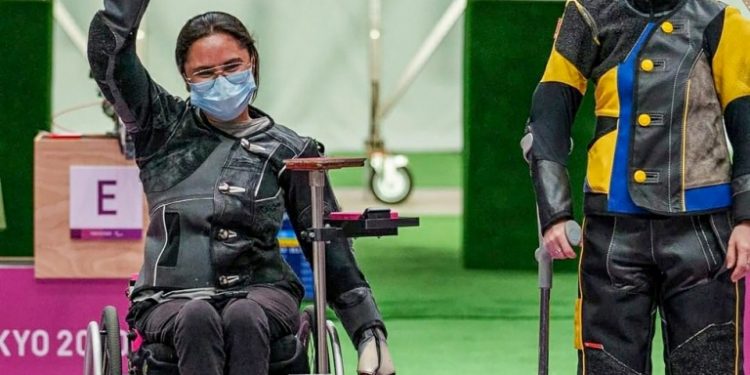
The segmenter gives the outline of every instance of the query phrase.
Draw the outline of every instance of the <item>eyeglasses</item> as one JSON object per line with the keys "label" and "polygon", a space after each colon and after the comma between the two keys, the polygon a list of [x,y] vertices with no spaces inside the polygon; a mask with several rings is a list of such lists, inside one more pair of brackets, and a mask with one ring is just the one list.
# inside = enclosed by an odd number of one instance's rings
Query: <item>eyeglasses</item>
{"label": "eyeglasses", "polygon": [[189,76],[185,76],[185,79],[190,83],[195,84],[217,79],[221,76],[226,76],[251,68],[251,63],[237,62],[234,62],[225,64],[197,71]]}

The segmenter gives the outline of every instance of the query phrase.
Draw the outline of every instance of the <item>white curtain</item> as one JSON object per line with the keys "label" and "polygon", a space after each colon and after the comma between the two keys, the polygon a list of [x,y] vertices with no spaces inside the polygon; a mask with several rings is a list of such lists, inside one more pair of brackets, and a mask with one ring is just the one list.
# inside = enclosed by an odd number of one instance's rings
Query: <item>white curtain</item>
{"label": "white curtain", "polygon": [[[185,20],[207,10],[222,10],[236,15],[246,23],[258,40],[262,64],[261,90],[256,104],[274,117],[277,121],[322,141],[332,151],[360,151],[367,136],[369,105],[368,60],[368,0],[153,0],[147,14],[145,48],[140,51],[153,77],[174,94],[184,96],[186,92],[175,67],[173,54],[176,37]],[[383,135],[388,147],[400,151],[459,151],[462,147],[462,93],[463,19],[454,28],[410,89],[383,123]],[[452,0],[383,0],[383,95],[390,95],[401,72]],[[88,64],[56,23],[54,30],[54,58],[53,109],[55,113],[96,100],[94,82],[88,78]],[[56,121],[64,128],[83,133],[102,133],[113,127],[97,107],[62,115]],[[55,0],[65,5],[85,33],[94,12],[102,7],[102,0]],[[727,0],[728,4],[741,8],[747,17],[750,13],[740,0]]]}
{"label": "white curtain", "polygon": [[[207,10],[222,10],[238,16],[254,34],[258,42],[261,60],[261,86],[256,105],[270,114],[279,122],[322,141],[332,151],[358,151],[363,149],[368,127],[369,106],[368,55],[368,0],[362,0],[156,0],[151,2],[145,21],[145,40],[140,53],[153,78],[173,93],[185,97],[186,91],[174,64],[174,46],[179,29],[191,17]],[[462,68],[463,20],[454,28],[410,89],[383,123],[383,134],[387,147],[400,151],[419,151],[430,150],[457,151],[462,148]],[[391,93],[401,72],[452,0],[383,0],[383,95]],[[94,82],[88,78],[88,65],[57,23],[54,29],[54,113],[96,100]],[[89,108],[60,116],[55,120],[62,128],[85,133],[100,133],[110,130],[111,124],[98,108]],[[101,0],[57,0],[62,2],[85,33],[95,10],[102,8]]]}

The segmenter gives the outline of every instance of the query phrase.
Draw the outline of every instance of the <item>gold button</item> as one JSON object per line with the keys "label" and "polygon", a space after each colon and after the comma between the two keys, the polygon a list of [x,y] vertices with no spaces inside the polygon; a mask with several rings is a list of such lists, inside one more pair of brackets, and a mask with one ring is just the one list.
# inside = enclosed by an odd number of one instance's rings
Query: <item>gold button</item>
{"label": "gold button", "polygon": [[671,34],[674,30],[674,26],[671,22],[665,21],[661,26],[661,28],[664,33]]}
{"label": "gold button", "polygon": [[647,177],[646,173],[642,170],[639,170],[634,173],[634,180],[638,183],[643,183],[646,181]]}
{"label": "gold button", "polygon": [[638,118],[638,124],[643,127],[646,127],[650,125],[652,121],[651,116],[647,114],[640,114]]}
{"label": "gold button", "polygon": [[654,69],[654,63],[652,60],[648,59],[644,59],[641,63],[641,68],[643,71],[650,72]]}

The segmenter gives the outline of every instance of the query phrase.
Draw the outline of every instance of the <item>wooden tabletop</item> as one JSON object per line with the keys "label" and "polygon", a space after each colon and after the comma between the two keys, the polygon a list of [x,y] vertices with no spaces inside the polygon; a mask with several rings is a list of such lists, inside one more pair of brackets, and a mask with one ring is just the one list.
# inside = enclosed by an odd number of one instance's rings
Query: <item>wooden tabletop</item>
{"label": "wooden tabletop", "polygon": [[323,170],[338,169],[352,167],[360,167],[364,166],[366,158],[326,157],[320,157],[316,158],[304,158],[286,159],[284,162],[288,170],[304,171]]}

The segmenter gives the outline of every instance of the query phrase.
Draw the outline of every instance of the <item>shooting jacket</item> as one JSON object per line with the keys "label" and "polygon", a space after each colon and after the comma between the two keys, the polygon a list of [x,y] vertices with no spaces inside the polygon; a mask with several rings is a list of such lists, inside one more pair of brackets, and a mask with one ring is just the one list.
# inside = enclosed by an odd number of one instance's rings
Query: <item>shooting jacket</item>
{"label": "shooting jacket", "polygon": [[[146,0],[106,0],[105,8],[93,18],[90,30],[89,55],[93,76],[134,139],[137,163],[150,211],[144,262],[131,296],[135,300],[176,291],[200,291],[191,295],[219,294],[244,290],[250,285],[271,284],[287,290],[299,299],[304,295],[301,283],[281,256],[277,237],[285,210],[298,234],[312,226],[310,201],[311,197],[307,173],[286,170],[283,161],[292,158],[321,156],[323,147],[316,142],[276,123],[266,114],[255,108],[250,108],[251,118],[268,117],[270,121],[261,121],[240,138],[233,137],[210,125],[200,110],[187,101],[171,95],[152,80],[136,55],[135,38],[140,20],[148,4]],[[376,326],[384,327],[365,279],[355,261],[350,241],[342,238],[328,243],[326,260],[328,299],[338,312],[360,306],[355,324],[347,323],[354,331]],[[340,209],[328,183],[324,195],[326,213]],[[310,242],[302,241],[301,245],[306,258],[312,259]],[[360,296],[355,300],[339,297],[346,294]]]}
{"label": "shooting jacket", "polygon": [[[543,77],[535,92],[527,130],[533,134],[532,171],[543,228],[557,221],[572,217],[569,182],[566,167],[570,146],[571,125],[590,80],[595,84],[596,128],[588,149],[584,210],[586,214],[623,215],[678,215],[704,213],[732,209],[736,221],[750,219],[750,47],[750,24],[736,9],[714,0],[676,0],[656,2],[633,0],[569,0],[566,6]],[[732,159],[730,144],[735,152]]]}

